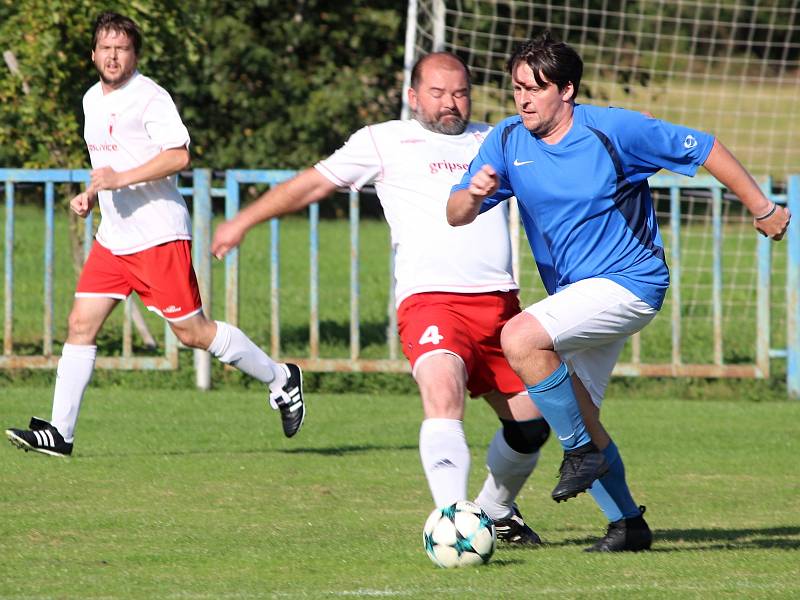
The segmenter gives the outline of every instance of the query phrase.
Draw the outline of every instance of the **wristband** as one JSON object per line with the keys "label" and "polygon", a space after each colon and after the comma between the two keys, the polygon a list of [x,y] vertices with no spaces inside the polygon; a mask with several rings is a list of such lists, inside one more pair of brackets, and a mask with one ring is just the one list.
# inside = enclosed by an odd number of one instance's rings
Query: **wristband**
{"label": "wristband", "polygon": [[773,205],[771,209],[765,214],[761,216],[757,217],[754,218],[755,221],[761,221],[766,219],[772,216],[775,212],[777,208],[777,203],[773,201]]}

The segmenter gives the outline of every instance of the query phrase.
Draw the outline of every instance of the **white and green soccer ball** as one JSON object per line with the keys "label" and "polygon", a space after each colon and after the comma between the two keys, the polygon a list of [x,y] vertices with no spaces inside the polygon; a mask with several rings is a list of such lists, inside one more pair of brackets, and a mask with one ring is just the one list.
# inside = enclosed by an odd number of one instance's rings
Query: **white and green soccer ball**
{"label": "white and green soccer ball", "polygon": [[423,545],[430,559],[440,567],[449,568],[483,564],[489,561],[495,549],[496,543],[496,533],[492,519],[477,505],[468,501],[460,501],[451,505],[435,509],[427,519],[423,532]]}

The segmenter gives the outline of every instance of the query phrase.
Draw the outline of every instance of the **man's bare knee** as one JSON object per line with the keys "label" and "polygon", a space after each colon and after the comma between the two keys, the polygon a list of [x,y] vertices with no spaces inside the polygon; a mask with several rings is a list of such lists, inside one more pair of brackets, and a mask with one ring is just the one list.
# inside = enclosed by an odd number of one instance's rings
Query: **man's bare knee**
{"label": "man's bare knee", "polygon": [[207,337],[201,329],[197,328],[180,328],[172,327],[173,331],[180,342],[185,346],[189,348],[207,349],[210,343],[205,343]]}
{"label": "man's bare knee", "polygon": [[67,318],[67,344],[94,344],[98,332],[115,305],[116,301],[106,301],[106,299],[90,300],[81,299],[74,304]]}
{"label": "man's bare knee", "polygon": [[196,315],[184,321],[171,322],[170,327],[180,342],[186,347],[206,350],[210,345],[214,338],[216,330],[216,323],[207,319],[201,315]]}
{"label": "man's bare knee", "polygon": [[69,314],[68,321],[68,333],[70,336],[83,337],[90,331],[90,320],[86,318],[83,314],[74,310]]}
{"label": "man's bare knee", "polygon": [[515,370],[525,361],[531,352],[538,349],[537,345],[531,335],[531,323],[528,321],[533,318],[523,313],[521,313],[510,320],[504,327],[501,333],[501,347],[508,361]]}
{"label": "man's bare knee", "polygon": [[466,392],[466,373],[460,358],[449,354],[442,354],[427,357],[417,368],[415,376],[421,395],[426,418],[452,418],[459,419],[463,418]]}

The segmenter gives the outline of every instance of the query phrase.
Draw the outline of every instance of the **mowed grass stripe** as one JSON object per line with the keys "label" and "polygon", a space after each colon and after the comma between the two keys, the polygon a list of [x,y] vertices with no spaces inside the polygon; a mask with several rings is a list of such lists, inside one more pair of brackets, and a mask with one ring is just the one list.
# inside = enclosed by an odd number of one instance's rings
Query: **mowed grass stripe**
{"label": "mowed grass stripe", "polygon": [[[106,387],[89,389],[79,425],[74,459],[60,460],[24,453],[4,442],[0,449],[3,479],[0,495],[0,598],[323,598],[346,597],[455,598],[517,598],[541,596],[686,598],[716,595],[756,598],[799,596],[800,488],[797,465],[799,404],[661,400],[624,396],[613,384],[604,410],[605,420],[622,451],[636,500],[648,507],[647,517],[657,534],[652,553],[596,557],[581,550],[604,532],[603,518],[587,495],[558,506],[549,499],[561,452],[551,440],[544,448],[538,469],[519,497],[521,511],[549,545],[537,550],[500,548],[487,568],[448,571],[435,568],[421,549],[421,527],[432,506],[416,448],[421,408],[417,396],[325,395],[309,390],[309,417],[301,433],[290,441],[282,436],[278,415],[266,409],[264,395],[256,391],[129,390]],[[3,427],[24,425],[31,414],[49,416],[50,388],[5,388],[0,410]],[[485,450],[497,423],[482,401],[471,401],[465,426],[473,451],[471,493],[476,494],[483,479]]]}

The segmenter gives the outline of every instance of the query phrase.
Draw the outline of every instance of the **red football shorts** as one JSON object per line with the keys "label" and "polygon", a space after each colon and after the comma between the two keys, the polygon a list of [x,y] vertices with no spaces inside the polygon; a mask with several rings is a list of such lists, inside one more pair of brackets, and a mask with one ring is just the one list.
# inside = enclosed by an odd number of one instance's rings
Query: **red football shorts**
{"label": "red football shorts", "polygon": [[75,293],[75,297],[109,297],[125,300],[133,290],[138,294],[145,306],[170,321],[179,321],[198,313],[203,309],[196,277],[191,261],[191,242],[187,240],[176,240],[155,246],[133,254],[115,255],[95,240],[80,276]]}
{"label": "red football shorts", "polygon": [[410,362],[413,370],[420,357],[433,352],[447,352],[459,356],[464,362],[468,377],[467,387],[472,397],[480,396],[494,390],[507,394],[515,394],[525,390],[525,386],[508,364],[502,351],[500,341],[500,333],[505,323],[520,312],[519,300],[516,292],[498,292],[471,294],[433,292],[416,294],[405,299],[398,309],[398,327],[404,353]]}

